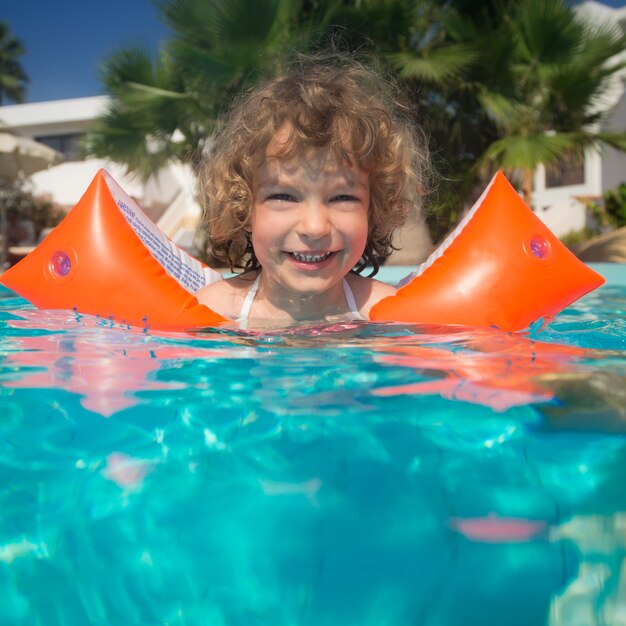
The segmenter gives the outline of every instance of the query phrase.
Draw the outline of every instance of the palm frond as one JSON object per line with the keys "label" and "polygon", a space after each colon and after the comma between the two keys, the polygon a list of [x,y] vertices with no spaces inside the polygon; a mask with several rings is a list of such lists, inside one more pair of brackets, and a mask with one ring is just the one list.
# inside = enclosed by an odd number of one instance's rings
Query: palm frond
{"label": "palm frond", "polygon": [[213,47],[220,41],[220,26],[223,12],[227,12],[227,3],[216,0],[203,1],[193,0],[154,0],[155,4],[159,10],[165,22],[173,32],[175,37],[187,41],[192,45]]}
{"label": "palm frond", "polygon": [[478,95],[478,99],[487,116],[500,128],[505,132],[511,132],[512,129],[523,126],[523,120],[527,118],[531,113],[528,105],[515,99],[501,93],[491,91],[485,88],[480,88]]}
{"label": "palm frond", "polygon": [[600,132],[595,135],[597,140],[607,145],[620,151],[626,151],[626,132],[619,133],[615,132]]}
{"label": "palm frond", "polygon": [[152,103],[156,101],[162,102],[170,100],[184,100],[188,98],[189,94],[182,93],[168,89],[161,88],[145,84],[138,83],[134,81],[127,81],[124,85],[121,91],[123,100],[128,104],[140,105],[143,103]]}
{"label": "palm frond", "polygon": [[607,63],[613,64],[618,56],[623,56],[626,46],[626,35],[622,29],[618,24],[608,23],[603,23],[599,25],[582,24],[582,31],[581,42],[585,43],[580,47],[578,53],[578,60],[581,61],[591,69],[595,68],[600,70]]}
{"label": "palm frond", "polygon": [[283,24],[293,17],[297,3],[280,0],[156,0],[166,22],[174,33],[175,38],[182,40],[197,48],[218,51],[221,46],[236,41],[254,40],[260,42],[267,40],[271,32],[277,28],[277,24]]}
{"label": "palm frond", "polygon": [[163,166],[173,156],[163,151],[158,152],[151,150],[148,142],[149,134],[149,124],[142,120],[132,113],[113,105],[89,133],[86,140],[86,150],[89,155],[113,159],[126,165],[128,171],[137,173],[142,179],[146,180]]}
{"label": "palm frond", "polygon": [[431,49],[420,53],[406,52],[393,53],[388,55],[390,62],[396,67],[403,78],[415,78],[436,83],[441,83],[460,76],[467,67],[477,59],[478,53],[471,45],[463,44],[449,44],[444,47]]}
{"label": "palm frond", "polygon": [[156,84],[156,75],[155,64],[148,50],[139,46],[134,46],[114,52],[99,68],[100,76],[106,90],[112,93],[116,93],[120,86],[129,81],[151,85]]}
{"label": "palm frond", "polygon": [[534,170],[541,164],[547,165],[562,160],[567,153],[571,153],[580,149],[580,140],[572,133],[562,133],[550,134],[540,133],[532,135],[521,135],[504,137],[492,143],[481,157],[481,161],[490,163],[506,171]]}
{"label": "palm frond", "polygon": [[522,61],[535,66],[539,63],[544,64],[560,64],[564,58],[568,58],[574,53],[580,40],[582,27],[576,18],[576,14],[561,0],[525,0],[516,4],[516,8],[509,22],[517,54]]}
{"label": "palm frond", "polygon": [[[231,82],[239,64],[235,58],[230,58],[227,48],[222,48],[219,52],[197,47],[183,40],[178,40],[171,42],[170,49],[172,55],[176,60],[176,67],[187,84],[191,83],[197,85],[216,84],[226,84]],[[196,87],[201,91],[201,87]]]}

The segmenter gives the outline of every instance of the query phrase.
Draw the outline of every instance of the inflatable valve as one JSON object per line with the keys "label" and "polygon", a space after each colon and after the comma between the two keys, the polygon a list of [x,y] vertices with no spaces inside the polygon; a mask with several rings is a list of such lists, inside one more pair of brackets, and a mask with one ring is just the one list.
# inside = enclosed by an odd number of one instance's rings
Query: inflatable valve
{"label": "inflatable valve", "polygon": [[52,254],[50,261],[50,271],[56,276],[62,278],[68,275],[72,268],[72,264],[69,256],[64,251],[58,251]]}

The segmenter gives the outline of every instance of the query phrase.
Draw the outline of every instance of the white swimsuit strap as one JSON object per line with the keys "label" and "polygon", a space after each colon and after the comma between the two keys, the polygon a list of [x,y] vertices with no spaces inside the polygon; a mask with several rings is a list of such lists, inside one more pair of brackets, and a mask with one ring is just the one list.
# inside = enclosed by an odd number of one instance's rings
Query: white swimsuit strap
{"label": "white swimsuit strap", "polygon": [[[239,325],[242,329],[246,329],[248,325],[248,320],[251,307],[259,287],[261,275],[259,273],[247,293],[242,304],[238,321]],[[342,282],[347,305],[350,312],[355,319],[363,319],[355,300],[354,295],[348,281],[344,278]]]}
{"label": "white swimsuit strap", "polygon": [[347,305],[350,312],[355,319],[364,319],[360,312],[357,305],[351,288],[347,280],[344,277],[343,282],[343,287]]}
{"label": "white swimsuit strap", "polygon": [[261,274],[259,273],[247,293],[242,304],[238,320],[239,326],[243,329],[247,329],[249,315],[253,301],[259,288]]}

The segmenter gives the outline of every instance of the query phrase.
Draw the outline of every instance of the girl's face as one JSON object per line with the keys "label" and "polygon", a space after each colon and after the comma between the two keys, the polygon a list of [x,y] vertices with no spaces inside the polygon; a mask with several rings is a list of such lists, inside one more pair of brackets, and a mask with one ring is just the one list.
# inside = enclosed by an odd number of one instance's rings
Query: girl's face
{"label": "girl's face", "polygon": [[355,165],[340,161],[326,148],[311,148],[304,150],[301,155],[291,159],[282,159],[276,156],[290,135],[286,127],[277,133],[267,147],[265,160],[256,172],[253,184],[254,202],[251,226],[252,242],[256,256],[263,269],[262,279],[264,286],[283,298],[298,296],[310,296],[330,292],[336,297],[342,278],[355,266],[364,251],[368,234],[368,212],[370,196],[369,176]]}

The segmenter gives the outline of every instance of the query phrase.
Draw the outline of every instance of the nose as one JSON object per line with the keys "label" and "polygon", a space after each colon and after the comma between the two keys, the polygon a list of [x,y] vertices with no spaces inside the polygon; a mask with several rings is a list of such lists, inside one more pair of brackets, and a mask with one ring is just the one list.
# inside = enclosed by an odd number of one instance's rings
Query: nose
{"label": "nose", "polygon": [[314,201],[310,201],[302,204],[301,209],[301,214],[299,222],[299,234],[311,239],[320,239],[330,234],[332,225],[329,208],[322,202]]}

